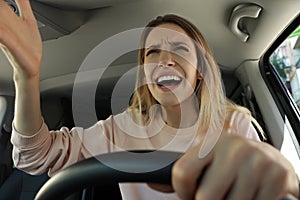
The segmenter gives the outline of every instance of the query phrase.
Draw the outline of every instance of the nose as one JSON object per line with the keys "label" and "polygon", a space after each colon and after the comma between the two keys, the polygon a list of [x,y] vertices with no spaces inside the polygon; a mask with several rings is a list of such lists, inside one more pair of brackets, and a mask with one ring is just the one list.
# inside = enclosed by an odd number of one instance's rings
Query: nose
{"label": "nose", "polygon": [[175,61],[173,59],[172,53],[168,51],[164,50],[163,49],[160,53],[159,57],[158,66],[161,67],[170,67],[175,66]]}

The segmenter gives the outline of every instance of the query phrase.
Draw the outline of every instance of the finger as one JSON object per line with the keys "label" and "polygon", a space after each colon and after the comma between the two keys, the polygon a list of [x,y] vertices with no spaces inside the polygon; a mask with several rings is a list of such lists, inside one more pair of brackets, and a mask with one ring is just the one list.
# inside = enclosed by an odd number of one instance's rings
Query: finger
{"label": "finger", "polygon": [[0,39],[1,49],[4,50],[3,47],[9,47],[7,48],[15,47],[15,45],[19,45],[15,43],[14,38],[13,30],[15,29],[14,25],[15,25],[17,21],[16,18],[18,18],[9,6],[4,1],[0,0]]}
{"label": "finger", "polygon": [[247,179],[247,176],[249,176],[249,166],[251,166],[251,159],[256,152],[252,147],[252,144],[247,141],[247,143],[242,141],[246,141],[244,138],[235,136],[229,136],[223,135],[220,139],[219,143],[214,150],[215,157],[213,162],[210,166],[201,183],[196,193],[196,199],[222,199],[231,193],[236,183],[235,182],[241,179]]}
{"label": "finger", "polygon": [[15,15],[12,9],[5,1],[1,0],[0,1],[0,20],[5,22],[8,19],[6,18],[10,18],[12,15],[13,14]]}
{"label": "finger", "polygon": [[269,167],[265,174],[258,193],[257,199],[266,199],[267,196],[273,199],[278,199],[282,198],[286,195],[289,194],[297,196],[298,194],[298,177],[295,172],[293,167],[289,161],[284,157],[280,153],[277,149],[275,152],[270,145],[265,143],[258,143],[259,148],[264,150],[263,152],[268,155],[268,159],[264,161],[269,163]]}
{"label": "finger", "polygon": [[[227,195],[227,198],[225,199],[236,200],[241,200],[239,199],[248,200],[255,199],[255,196],[258,188],[260,184],[259,183],[260,178],[254,174],[251,173],[251,171],[255,171],[254,170],[243,168],[245,169],[241,170],[237,177],[239,177],[235,182],[230,191]],[[249,176],[244,176],[247,175]]]}
{"label": "finger", "polygon": [[20,15],[21,16],[26,19],[32,19],[34,16],[30,3],[30,1],[28,0],[15,0],[16,3],[19,9]]}
{"label": "finger", "polygon": [[[238,178],[228,194],[228,199],[256,199],[255,197],[257,193],[257,190],[260,189],[261,185],[262,182],[269,169],[270,165],[267,161],[264,155],[261,154],[259,150],[255,148],[251,148],[247,147],[244,144],[245,149],[243,154],[243,160],[239,168],[239,171],[237,176]],[[256,145],[254,144],[250,144],[254,146]]]}
{"label": "finger", "polygon": [[195,196],[197,200],[198,199],[217,199],[215,200],[223,199],[230,190],[236,178],[235,170],[227,170],[233,167],[232,166],[230,167],[224,166],[224,162],[223,164],[216,162],[214,162],[207,170],[202,180],[201,181]]}
{"label": "finger", "polygon": [[278,167],[270,167],[269,171],[266,174],[259,191],[257,197],[258,200],[269,199],[278,199],[283,198],[284,194],[283,195],[283,191],[286,192],[286,188],[285,187],[289,181],[289,175],[288,171],[281,169]]}
{"label": "finger", "polygon": [[[243,164],[244,159],[248,156],[249,152],[248,152],[247,148],[242,148],[245,146],[233,140],[229,143],[221,138],[221,141],[228,143],[229,145],[225,146],[226,148],[222,147],[223,144],[220,143],[215,150],[215,154],[219,153],[214,159],[212,163],[207,170],[204,176],[196,193],[196,199],[223,199],[226,195],[231,189],[237,176],[241,169],[241,166],[245,166]],[[226,147],[230,145],[230,148]]]}
{"label": "finger", "polygon": [[211,162],[213,158],[213,157],[212,153],[207,155],[206,157],[200,159],[198,156],[199,152],[199,146],[196,146],[187,151],[174,165],[172,171],[172,185],[175,191],[181,199],[185,200],[186,199],[193,199],[198,183],[198,179],[201,175],[205,169]]}

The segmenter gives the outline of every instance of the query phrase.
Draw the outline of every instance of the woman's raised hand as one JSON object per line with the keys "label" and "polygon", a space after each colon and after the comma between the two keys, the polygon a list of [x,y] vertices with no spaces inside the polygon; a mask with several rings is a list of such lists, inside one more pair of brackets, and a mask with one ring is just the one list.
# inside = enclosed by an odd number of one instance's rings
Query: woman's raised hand
{"label": "woman's raised hand", "polygon": [[38,77],[39,75],[42,56],[42,43],[40,34],[38,29],[37,22],[32,11],[31,6],[29,0],[16,0],[20,12],[20,16],[16,15],[8,4],[2,0],[0,0],[0,40],[1,48],[7,57],[9,61],[13,67],[14,71],[15,79],[27,79],[33,77]]}
{"label": "woman's raised hand", "polygon": [[42,43],[36,20],[32,11],[29,0],[16,0],[20,12],[20,16],[16,15],[7,3],[2,0],[0,0],[0,40],[1,48],[7,57],[14,70],[14,79],[16,92],[15,99],[15,107],[14,128],[24,135],[30,136],[37,132],[41,126],[42,122],[40,107],[39,80],[40,68],[42,57]]}

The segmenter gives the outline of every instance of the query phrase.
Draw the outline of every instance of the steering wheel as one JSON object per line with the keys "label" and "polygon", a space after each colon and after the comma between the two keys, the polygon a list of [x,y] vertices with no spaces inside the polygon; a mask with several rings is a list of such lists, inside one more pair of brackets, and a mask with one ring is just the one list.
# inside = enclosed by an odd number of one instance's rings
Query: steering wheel
{"label": "steering wheel", "polygon": [[142,151],[117,152],[104,154],[89,158],[79,162],[66,168],[55,175],[45,183],[36,196],[34,200],[42,200],[63,199],[76,191],[95,185],[105,185],[114,184],[122,182],[145,182],[165,184],[171,184],[171,170],[174,163],[183,153],[164,151],[152,151],[144,150]]}
{"label": "steering wheel", "polygon": [[[143,150],[141,151],[118,152],[103,154],[99,155],[79,162],[66,168],[47,181],[39,191],[34,200],[42,200],[63,199],[76,191],[95,185],[101,186],[106,185],[115,184],[123,182],[142,182],[166,184],[171,184],[171,170],[174,163],[183,153],[164,151],[155,151]],[[297,198],[290,196],[286,196],[281,200],[292,200]]]}

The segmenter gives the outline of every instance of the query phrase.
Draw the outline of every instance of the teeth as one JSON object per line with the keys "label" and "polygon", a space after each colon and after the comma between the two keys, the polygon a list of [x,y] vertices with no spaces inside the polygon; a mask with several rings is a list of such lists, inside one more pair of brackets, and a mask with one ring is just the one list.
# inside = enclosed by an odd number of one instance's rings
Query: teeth
{"label": "teeth", "polygon": [[159,83],[165,81],[172,81],[172,80],[176,81],[180,81],[182,79],[179,77],[174,75],[170,75],[168,76],[162,76],[157,79],[158,84]]}

